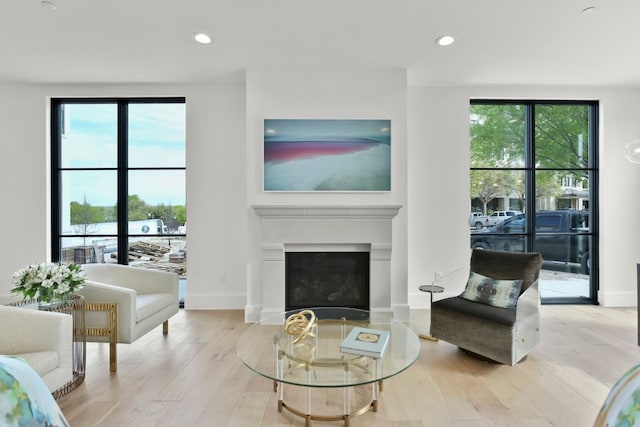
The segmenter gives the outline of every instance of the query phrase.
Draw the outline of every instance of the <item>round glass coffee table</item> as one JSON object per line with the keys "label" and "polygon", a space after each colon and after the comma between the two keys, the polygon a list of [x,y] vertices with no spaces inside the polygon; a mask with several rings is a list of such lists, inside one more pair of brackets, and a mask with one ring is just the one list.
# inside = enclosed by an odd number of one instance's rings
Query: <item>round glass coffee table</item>
{"label": "round glass coffee table", "polygon": [[[344,421],[344,426],[349,426],[349,418],[377,410],[377,403],[383,380],[395,376],[410,367],[419,356],[420,342],[417,334],[402,322],[393,320],[390,314],[346,308],[311,308],[304,311],[296,310],[270,317],[252,325],[239,337],[237,344],[237,356],[250,369],[274,382],[274,391],[278,393],[278,411],[286,410],[305,419],[305,425],[309,426],[312,420],[321,421]],[[341,351],[341,345],[354,327],[362,327],[390,335],[383,353],[366,356]],[[343,388],[343,413],[331,415],[321,415],[313,412],[312,390],[321,388]],[[286,384],[305,388],[304,409],[294,407],[286,403],[284,389]],[[364,407],[352,409],[352,391],[353,387],[371,384],[371,398]]]}

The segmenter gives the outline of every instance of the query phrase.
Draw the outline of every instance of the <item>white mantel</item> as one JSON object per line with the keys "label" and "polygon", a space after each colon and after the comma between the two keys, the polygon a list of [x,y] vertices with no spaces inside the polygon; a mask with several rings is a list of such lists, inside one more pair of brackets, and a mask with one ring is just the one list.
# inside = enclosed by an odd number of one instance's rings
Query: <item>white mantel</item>
{"label": "white mantel", "polygon": [[256,215],[260,218],[261,270],[261,279],[249,283],[248,293],[254,296],[254,303],[245,307],[245,320],[254,321],[285,311],[285,252],[289,249],[301,246],[323,248],[337,248],[368,247],[370,251],[370,309],[377,311],[396,311],[391,305],[391,283],[392,221],[400,211],[401,205],[252,205]]}

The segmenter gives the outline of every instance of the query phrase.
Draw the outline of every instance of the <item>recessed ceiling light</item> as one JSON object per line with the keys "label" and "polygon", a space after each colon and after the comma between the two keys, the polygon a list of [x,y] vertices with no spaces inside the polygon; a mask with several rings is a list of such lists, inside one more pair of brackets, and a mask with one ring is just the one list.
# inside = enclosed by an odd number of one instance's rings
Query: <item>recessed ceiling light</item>
{"label": "recessed ceiling light", "polygon": [[583,9],[581,13],[584,15],[588,15],[594,13],[596,9],[596,7],[592,6],[590,7],[586,7],[588,8]]}
{"label": "recessed ceiling light", "polygon": [[44,0],[41,1],[41,6],[50,10],[55,10],[57,9],[57,5],[54,3],[50,1]]}
{"label": "recessed ceiling light", "polygon": [[443,35],[436,39],[436,44],[440,46],[448,46],[454,43],[455,40],[453,36],[447,35]]}
{"label": "recessed ceiling light", "polygon": [[211,43],[212,40],[210,36],[205,33],[195,33],[192,35],[195,41],[202,44],[207,44]]}

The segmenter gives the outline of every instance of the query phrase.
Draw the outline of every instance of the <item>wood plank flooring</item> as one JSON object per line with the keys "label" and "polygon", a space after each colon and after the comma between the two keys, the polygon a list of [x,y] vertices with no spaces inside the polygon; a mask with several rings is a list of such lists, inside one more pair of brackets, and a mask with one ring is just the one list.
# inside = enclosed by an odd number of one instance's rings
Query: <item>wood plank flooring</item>
{"label": "wood plank flooring", "polygon": [[[640,362],[640,349],[637,345],[636,308],[604,308],[597,306],[542,306],[542,343],[521,363],[513,367],[492,364],[470,357],[448,343],[421,340],[422,350],[419,360],[405,372],[385,382],[377,413],[370,412],[351,420],[351,426],[380,426],[403,427],[446,426],[461,427],[510,426],[532,427],[553,426],[591,426],[610,388],[627,369]],[[87,343],[87,376],[83,384],[58,402],[72,427],[150,426],[157,427],[219,426],[264,427],[304,426],[303,420],[285,412],[277,412],[277,398],[270,381],[252,372],[238,360],[235,351],[236,339],[246,327],[243,311],[182,311],[170,320],[169,336],[163,337],[160,326],[130,345],[118,345],[118,373],[109,373],[107,344]],[[328,394],[314,394],[314,407],[320,409],[333,405],[341,409],[341,395]],[[422,332],[425,313],[416,315],[416,329]],[[343,426],[342,422],[313,422],[314,426]]]}

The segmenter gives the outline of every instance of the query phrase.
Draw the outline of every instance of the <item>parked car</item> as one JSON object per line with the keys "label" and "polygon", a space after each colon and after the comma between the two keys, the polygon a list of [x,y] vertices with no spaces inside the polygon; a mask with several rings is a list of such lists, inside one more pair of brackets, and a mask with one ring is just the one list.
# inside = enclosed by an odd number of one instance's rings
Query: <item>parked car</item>
{"label": "parked car", "polygon": [[[545,261],[553,261],[580,265],[580,271],[584,274],[590,274],[590,240],[588,223],[589,219],[588,211],[568,210],[557,210],[553,211],[537,211],[535,225],[536,229],[534,250],[540,253]],[[513,216],[499,224],[471,234],[470,243],[472,248],[487,249],[520,252],[525,250],[525,222],[527,217],[523,214]]]}
{"label": "parked car", "polygon": [[508,210],[502,211],[496,211],[492,213],[489,217],[489,226],[493,226],[498,224],[511,217],[522,214],[522,211]]}
{"label": "parked car", "polygon": [[485,215],[481,212],[471,212],[469,219],[469,226],[478,230],[482,229],[484,227],[489,226],[489,217]]}

